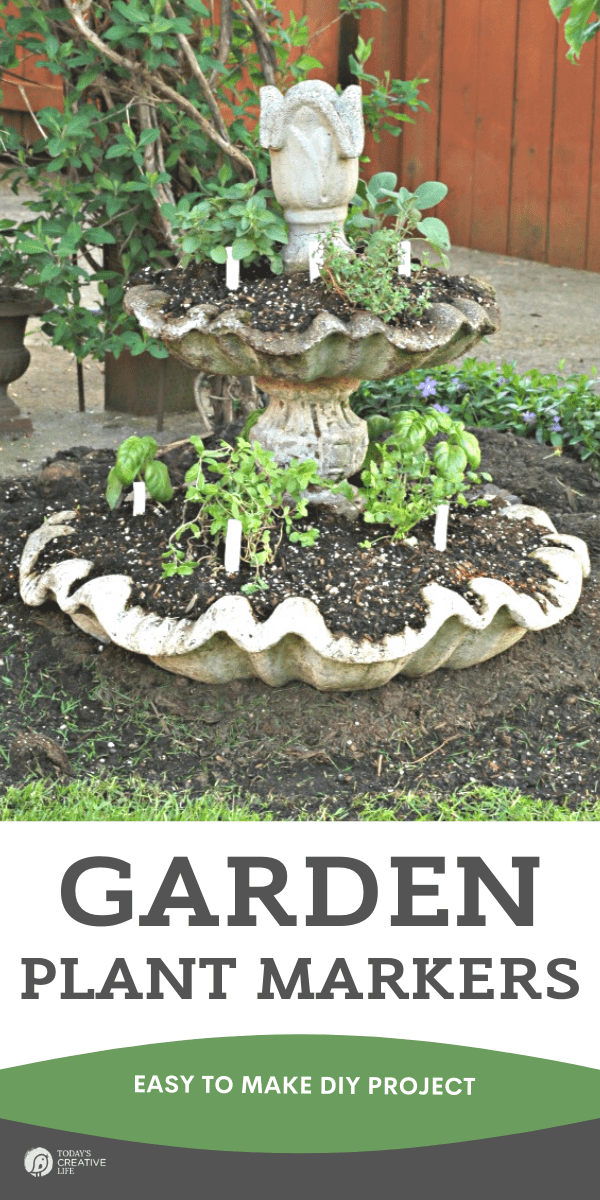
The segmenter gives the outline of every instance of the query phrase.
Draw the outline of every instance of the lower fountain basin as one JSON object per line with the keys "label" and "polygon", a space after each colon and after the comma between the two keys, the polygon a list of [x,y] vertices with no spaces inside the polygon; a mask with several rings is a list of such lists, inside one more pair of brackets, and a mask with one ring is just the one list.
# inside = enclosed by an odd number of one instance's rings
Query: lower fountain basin
{"label": "lower fountain basin", "polygon": [[385,637],[375,643],[330,633],[315,603],[303,598],[286,599],[264,623],[257,620],[247,599],[241,595],[220,597],[199,619],[161,618],[138,606],[129,606],[133,582],[123,574],[86,579],[94,564],[86,560],[70,558],[41,572],[37,567],[38,558],[49,540],[70,535],[73,511],[54,514],[27,539],[21,562],[20,589],[23,602],[36,607],[51,599],[87,634],[145,656],[165,670],[211,684],[256,677],[275,687],[300,679],[320,690],[370,689],[386,683],[400,672],[416,678],[442,668],[463,669],[484,661],[513,646],[526,632],[547,629],[573,612],[590,569],[586,545],[580,538],[558,534],[548,516],[537,508],[516,504],[505,509],[506,519],[530,518],[544,530],[544,544],[531,554],[549,565],[553,577],[548,582],[555,603],[541,602],[491,578],[474,578],[469,585],[480,601],[477,609],[451,589],[432,583],[421,592],[430,607],[425,627]]}

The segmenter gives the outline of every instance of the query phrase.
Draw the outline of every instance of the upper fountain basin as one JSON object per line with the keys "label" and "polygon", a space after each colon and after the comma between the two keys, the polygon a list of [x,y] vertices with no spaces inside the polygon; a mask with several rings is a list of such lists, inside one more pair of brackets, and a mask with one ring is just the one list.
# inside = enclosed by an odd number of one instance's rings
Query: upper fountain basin
{"label": "upper fountain basin", "polygon": [[319,312],[307,329],[301,332],[267,332],[251,327],[248,314],[236,309],[232,296],[232,307],[220,313],[209,303],[191,308],[185,316],[175,317],[162,311],[168,295],[153,284],[134,285],[125,296],[125,310],[135,316],[144,330],[164,343],[170,353],[193,369],[213,374],[247,375],[307,382],[325,378],[379,379],[403,374],[414,368],[431,367],[456,359],[470,349],[483,337],[495,332],[501,323],[493,289],[480,280],[465,279],[476,286],[482,301],[460,296],[451,303],[433,303],[427,311],[426,324],[411,328],[389,325],[367,312],[356,312],[348,323],[325,311]]}

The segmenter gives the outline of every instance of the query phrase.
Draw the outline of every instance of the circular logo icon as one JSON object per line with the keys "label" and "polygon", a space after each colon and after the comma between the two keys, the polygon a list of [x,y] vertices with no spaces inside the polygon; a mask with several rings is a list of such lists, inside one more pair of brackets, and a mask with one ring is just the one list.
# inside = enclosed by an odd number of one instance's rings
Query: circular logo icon
{"label": "circular logo icon", "polygon": [[53,1166],[53,1160],[49,1151],[41,1147],[31,1149],[26,1152],[24,1160],[24,1166],[27,1172],[34,1177],[40,1177],[49,1174]]}

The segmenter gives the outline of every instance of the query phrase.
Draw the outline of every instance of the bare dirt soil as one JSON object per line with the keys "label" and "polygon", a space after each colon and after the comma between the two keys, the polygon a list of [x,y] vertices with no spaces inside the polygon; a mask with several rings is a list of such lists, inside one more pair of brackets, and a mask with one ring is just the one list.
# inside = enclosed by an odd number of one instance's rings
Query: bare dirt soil
{"label": "bare dirt soil", "polygon": [[50,604],[27,610],[17,596],[16,564],[24,538],[39,521],[39,501],[43,498],[47,512],[69,507],[70,479],[52,479],[52,473],[2,485],[0,516],[8,560],[0,582],[0,705],[0,750],[5,760],[2,788],[38,775],[49,777],[114,773],[126,779],[138,772],[182,795],[199,796],[210,784],[231,785],[266,800],[277,815],[322,814],[334,808],[352,816],[357,796],[395,805],[406,791],[443,797],[470,782],[520,788],[526,794],[573,806],[600,793],[596,750],[600,733],[600,575],[600,478],[586,465],[529,440],[480,428],[483,464],[500,486],[548,512],[559,531],[584,537],[590,549],[593,569],[574,615],[544,633],[529,634],[506,654],[463,672],[440,671],[417,681],[400,676],[382,688],[367,692],[321,694],[298,682],[274,691],[257,680],[212,687],[169,675],[142,659],[112,646],[102,650]]}

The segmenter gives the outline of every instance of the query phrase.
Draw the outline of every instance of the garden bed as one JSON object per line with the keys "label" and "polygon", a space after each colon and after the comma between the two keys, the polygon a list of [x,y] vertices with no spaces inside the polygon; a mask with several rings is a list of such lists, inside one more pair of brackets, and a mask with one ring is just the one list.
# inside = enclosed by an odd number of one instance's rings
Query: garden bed
{"label": "garden bed", "polygon": [[501,500],[485,508],[474,505],[465,510],[453,504],[446,552],[433,549],[433,519],[420,522],[408,541],[391,541],[385,527],[342,519],[317,506],[293,528],[316,527],[320,533],[314,545],[303,547],[289,540],[281,521],[270,534],[275,558],[261,570],[260,586],[250,565],[242,561],[238,574],[226,575],[223,565],[223,544],[214,549],[210,537],[175,542],[201,565],[190,574],[162,577],[163,557],[178,526],[194,517],[194,505],[185,503],[184,475],[195,459],[192,447],[180,447],[163,456],[176,490],[173,500],[166,506],[149,501],[144,516],[132,517],[131,495],[112,512],[104,497],[107,475],[115,456],[105,451],[85,456],[73,514],[66,522],[73,532],[48,541],[36,562],[36,576],[67,558],[87,560],[93,564],[85,580],[111,575],[130,576],[133,586],[129,602],[161,617],[196,619],[221,597],[256,588],[247,596],[256,619],[265,622],[283,600],[298,596],[315,602],[330,632],[375,642],[388,634],[423,628],[429,609],[421,590],[431,582],[455,590],[480,612],[482,600],[470,586],[474,576],[500,579],[516,591],[537,599],[545,612],[555,604],[550,567],[530,555],[545,544],[544,531],[527,518],[516,521],[503,516]]}
{"label": "garden bed", "polygon": [[[299,271],[292,274],[273,275],[265,258],[257,263],[241,267],[239,288],[233,292],[226,287],[224,266],[205,262],[191,264],[185,269],[173,268],[158,272],[142,271],[132,280],[132,284],[152,284],[167,295],[162,311],[166,316],[181,317],[198,305],[210,305],[212,317],[234,308],[238,318],[259,330],[267,332],[305,332],[320,312],[328,312],[346,323],[361,310],[327,287],[321,278],[310,281],[308,271]],[[463,276],[452,276],[433,267],[423,267],[417,274],[414,269],[418,260],[414,260],[411,278],[395,276],[395,285],[406,287],[410,295],[408,307],[387,322],[395,327],[428,329],[432,322],[425,309],[424,315],[415,315],[411,308],[422,303],[425,295],[430,305],[468,299],[484,308],[494,306],[493,294],[488,286]]]}

